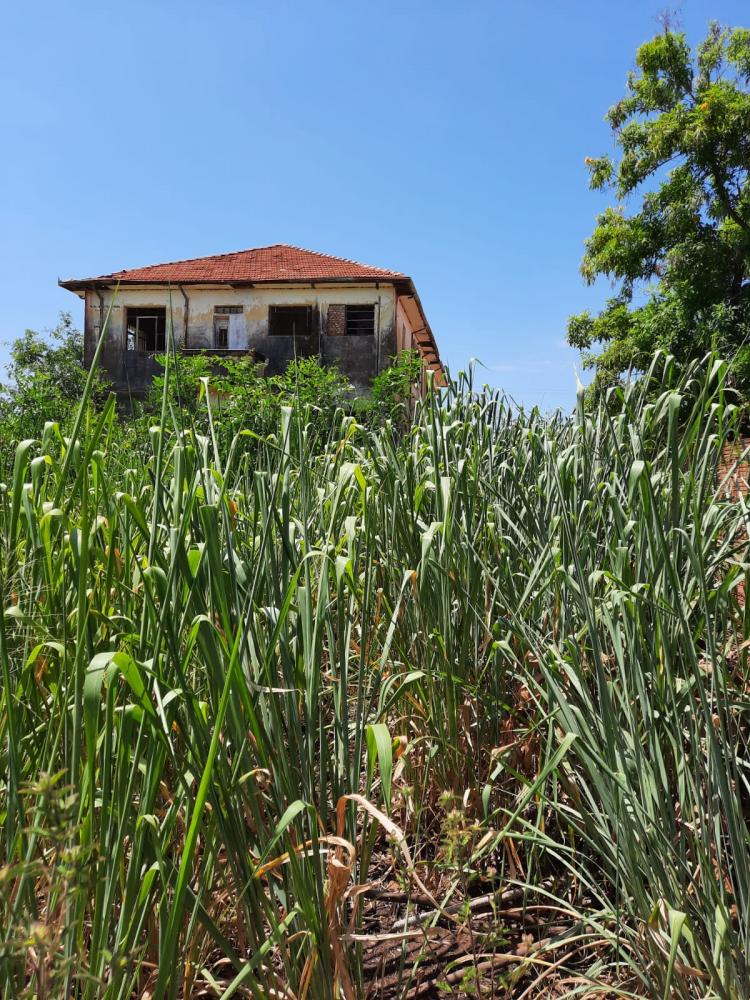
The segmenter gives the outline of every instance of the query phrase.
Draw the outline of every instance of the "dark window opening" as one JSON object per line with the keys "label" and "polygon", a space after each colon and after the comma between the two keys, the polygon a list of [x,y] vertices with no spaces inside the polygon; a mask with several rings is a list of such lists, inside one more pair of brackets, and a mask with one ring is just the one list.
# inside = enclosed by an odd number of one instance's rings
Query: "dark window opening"
{"label": "dark window opening", "polygon": [[270,306],[269,311],[269,334],[275,336],[286,336],[305,337],[310,335],[312,331],[312,306]]}
{"label": "dark window opening", "polygon": [[374,335],[375,331],[375,305],[346,305],[346,335]]}
{"label": "dark window opening", "polygon": [[221,315],[215,314],[214,319],[214,347],[218,349],[226,349],[228,345],[229,316],[225,315]]}
{"label": "dark window opening", "polygon": [[166,309],[157,307],[144,307],[134,308],[126,309],[126,330],[127,334],[126,347],[128,351],[136,351],[145,353],[165,351]]}

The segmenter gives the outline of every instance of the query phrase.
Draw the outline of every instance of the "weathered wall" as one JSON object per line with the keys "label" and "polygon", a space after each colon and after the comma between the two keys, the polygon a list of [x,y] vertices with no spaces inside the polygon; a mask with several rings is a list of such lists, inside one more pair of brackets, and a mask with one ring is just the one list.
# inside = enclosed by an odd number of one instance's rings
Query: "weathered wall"
{"label": "weathered wall", "polygon": [[395,319],[396,335],[396,351],[399,353],[404,350],[409,350],[413,347],[412,327],[410,321],[404,308],[402,300],[398,298],[397,302]]}
{"label": "weathered wall", "polygon": [[[190,349],[213,349],[214,306],[242,306],[248,350],[254,350],[268,360],[267,370],[269,374],[281,371],[295,355],[319,355],[325,364],[336,363],[356,386],[366,386],[396,352],[396,296],[393,286],[344,284],[313,287],[285,285],[238,289],[220,286],[191,286],[184,288],[189,300],[187,339],[185,333],[185,302],[179,289],[154,288],[146,287],[120,289],[112,308],[103,355],[103,364],[118,391],[143,392],[152,375],[155,363],[126,350],[125,309],[130,306],[167,307],[167,327],[172,321],[176,345]],[[375,336],[328,336],[328,314],[330,306],[375,305]],[[273,305],[308,305],[313,307],[313,334],[305,338],[268,334],[269,307]],[[85,336],[87,362],[92,357],[101,322],[100,300],[96,292],[86,291]],[[114,296],[114,291],[102,291],[104,317]],[[336,322],[331,322],[331,333],[337,333]]]}
{"label": "weathered wall", "polygon": [[84,341],[84,354],[86,365],[90,364],[102,325],[106,323],[106,336],[101,362],[116,391],[142,395],[154,375],[161,370],[151,357],[134,351],[126,352],[126,306],[166,307],[168,328],[171,314],[176,343],[182,347],[184,336],[184,304],[179,291],[173,290],[170,297],[169,289],[126,289],[119,292],[116,297],[112,291],[101,291],[101,297],[94,291],[86,291],[85,296]]}

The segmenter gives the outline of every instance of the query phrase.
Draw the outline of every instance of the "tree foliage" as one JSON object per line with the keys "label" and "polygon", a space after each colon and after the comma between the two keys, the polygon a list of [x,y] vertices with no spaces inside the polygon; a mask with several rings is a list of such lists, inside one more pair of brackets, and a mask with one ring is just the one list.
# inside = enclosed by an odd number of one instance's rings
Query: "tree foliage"
{"label": "tree foliage", "polygon": [[[310,434],[326,436],[342,411],[353,414],[359,422],[373,426],[389,418],[405,425],[412,416],[415,389],[420,383],[423,362],[417,351],[404,351],[391,359],[391,364],[374,379],[371,393],[360,395],[342,372],[334,365],[324,365],[317,356],[296,358],[280,374],[269,376],[263,375],[263,367],[250,356],[233,358],[205,355],[177,355],[172,361],[173,374],[167,382],[170,407],[182,414],[183,421],[191,424],[204,433],[208,433],[208,409],[203,396],[209,391],[214,430],[229,439],[241,428],[248,428],[258,435],[269,434],[278,424],[281,407],[292,407],[304,414]],[[154,378],[146,405],[147,412],[158,413],[165,384],[164,374]],[[157,359],[164,365],[166,356]]]}
{"label": "tree foliage", "polygon": [[[750,29],[724,29],[712,23],[706,38],[693,53],[684,35],[668,29],[637,49],[636,68],[629,76],[626,95],[607,114],[619,157],[587,158],[591,189],[612,191],[619,202],[598,216],[596,229],[587,241],[581,271],[588,285],[605,275],[616,290],[598,316],[587,311],[569,318],[568,342],[584,352],[584,366],[595,369],[594,392],[614,383],[630,370],[644,370],[659,348],[683,360],[699,358],[713,348],[731,360],[735,385],[745,394],[750,393],[750,107]],[[634,211],[626,212],[625,202],[634,202]]]}
{"label": "tree foliage", "polygon": [[378,374],[373,380],[372,393],[373,406],[392,418],[407,419],[412,412],[415,392],[421,381],[424,363],[419,352],[413,349],[403,351],[392,359],[392,363]]}
{"label": "tree foliage", "polygon": [[[71,314],[61,312],[57,326],[45,335],[29,329],[10,346],[10,361],[6,367],[6,381],[0,385],[0,452],[7,454],[11,446],[20,440],[41,437],[46,421],[57,421],[64,429],[67,419],[75,410],[82,397],[87,374],[83,366],[83,335],[74,327]],[[100,401],[106,390],[106,381],[100,376],[95,386],[94,403]]]}
{"label": "tree foliage", "polygon": [[[294,359],[282,374],[264,376],[263,367],[250,355],[234,358],[206,354],[178,355],[172,359],[172,374],[167,384],[170,404],[186,425],[190,424],[203,433],[209,433],[209,407],[215,431],[228,440],[242,428],[250,429],[257,435],[266,435],[277,426],[281,407],[295,406],[306,413],[306,420],[313,430],[326,432],[338,409],[350,406],[353,389],[348,380],[336,367],[323,366],[316,356]],[[166,376],[160,375],[153,379],[146,405],[147,412],[158,413]],[[158,359],[163,365],[167,359],[163,356]]]}

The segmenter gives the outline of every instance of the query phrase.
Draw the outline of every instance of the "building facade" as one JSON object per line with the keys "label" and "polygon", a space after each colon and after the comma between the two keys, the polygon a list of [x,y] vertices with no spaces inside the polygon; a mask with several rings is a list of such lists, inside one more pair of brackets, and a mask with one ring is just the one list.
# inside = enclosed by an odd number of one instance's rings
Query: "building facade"
{"label": "building facade", "polygon": [[252,353],[268,374],[280,373],[294,357],[316,356],[325,364],[336,364],[355,386],[363,390],[400,350],[417,349],[439,382],[443,372],[437,347],[412,279],[408,275],[278,243],[273,246],[121,271],[92,278],[60,281],[60,285],[84,299],[85,364],[90,365],[103,328],[106,332],[100,361],[118,395],[142,397],[160,367],[155,357],[165,352],[168,341],[183,353],[204,352],[221,357]]}

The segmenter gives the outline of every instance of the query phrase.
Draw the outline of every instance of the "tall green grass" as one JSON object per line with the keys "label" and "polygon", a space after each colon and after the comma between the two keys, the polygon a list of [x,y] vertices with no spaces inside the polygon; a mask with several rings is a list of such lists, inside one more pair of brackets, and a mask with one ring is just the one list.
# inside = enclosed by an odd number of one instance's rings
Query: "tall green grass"
{"label": "tall green grass", "polygon": [[[647,378],[587,414],[581,397],[572,417],[517,411],[504,397],[461,378],[420,405],[411,428],[366,429],[341,412],[325,438],[309,406],[284,409],[274,434],[258,439],[249,420],[224,451],[207,394],[208,433],[200,433],[164,400],[160,421],[141,442],[125,435],[112,404],[92,416],[84,401],[70,437],[48,424],[42,440],[18,444],[13,477],[0,494],[0,668],[0,985],[3,997],[192,997],[356,997],[374,988],[364,972],[362,894],[352,888],[396,876],[408,894],[452,912],[473,894],[521,887],[525,912],[554,914],[555,931],[505,979],[509,997],[557,979],[571,995],[742,998],[749,995],[750,875],[748,752],[747,509],[727,499],[717,471],[726,443],[739,430],[739,414],[726,391],[727,367],[713,358],[684,372],[660,358]],[[403,958],[402,995],[416,982],[413,963]],[[507,940],[504,916],[497,911],[497,941]]]}

